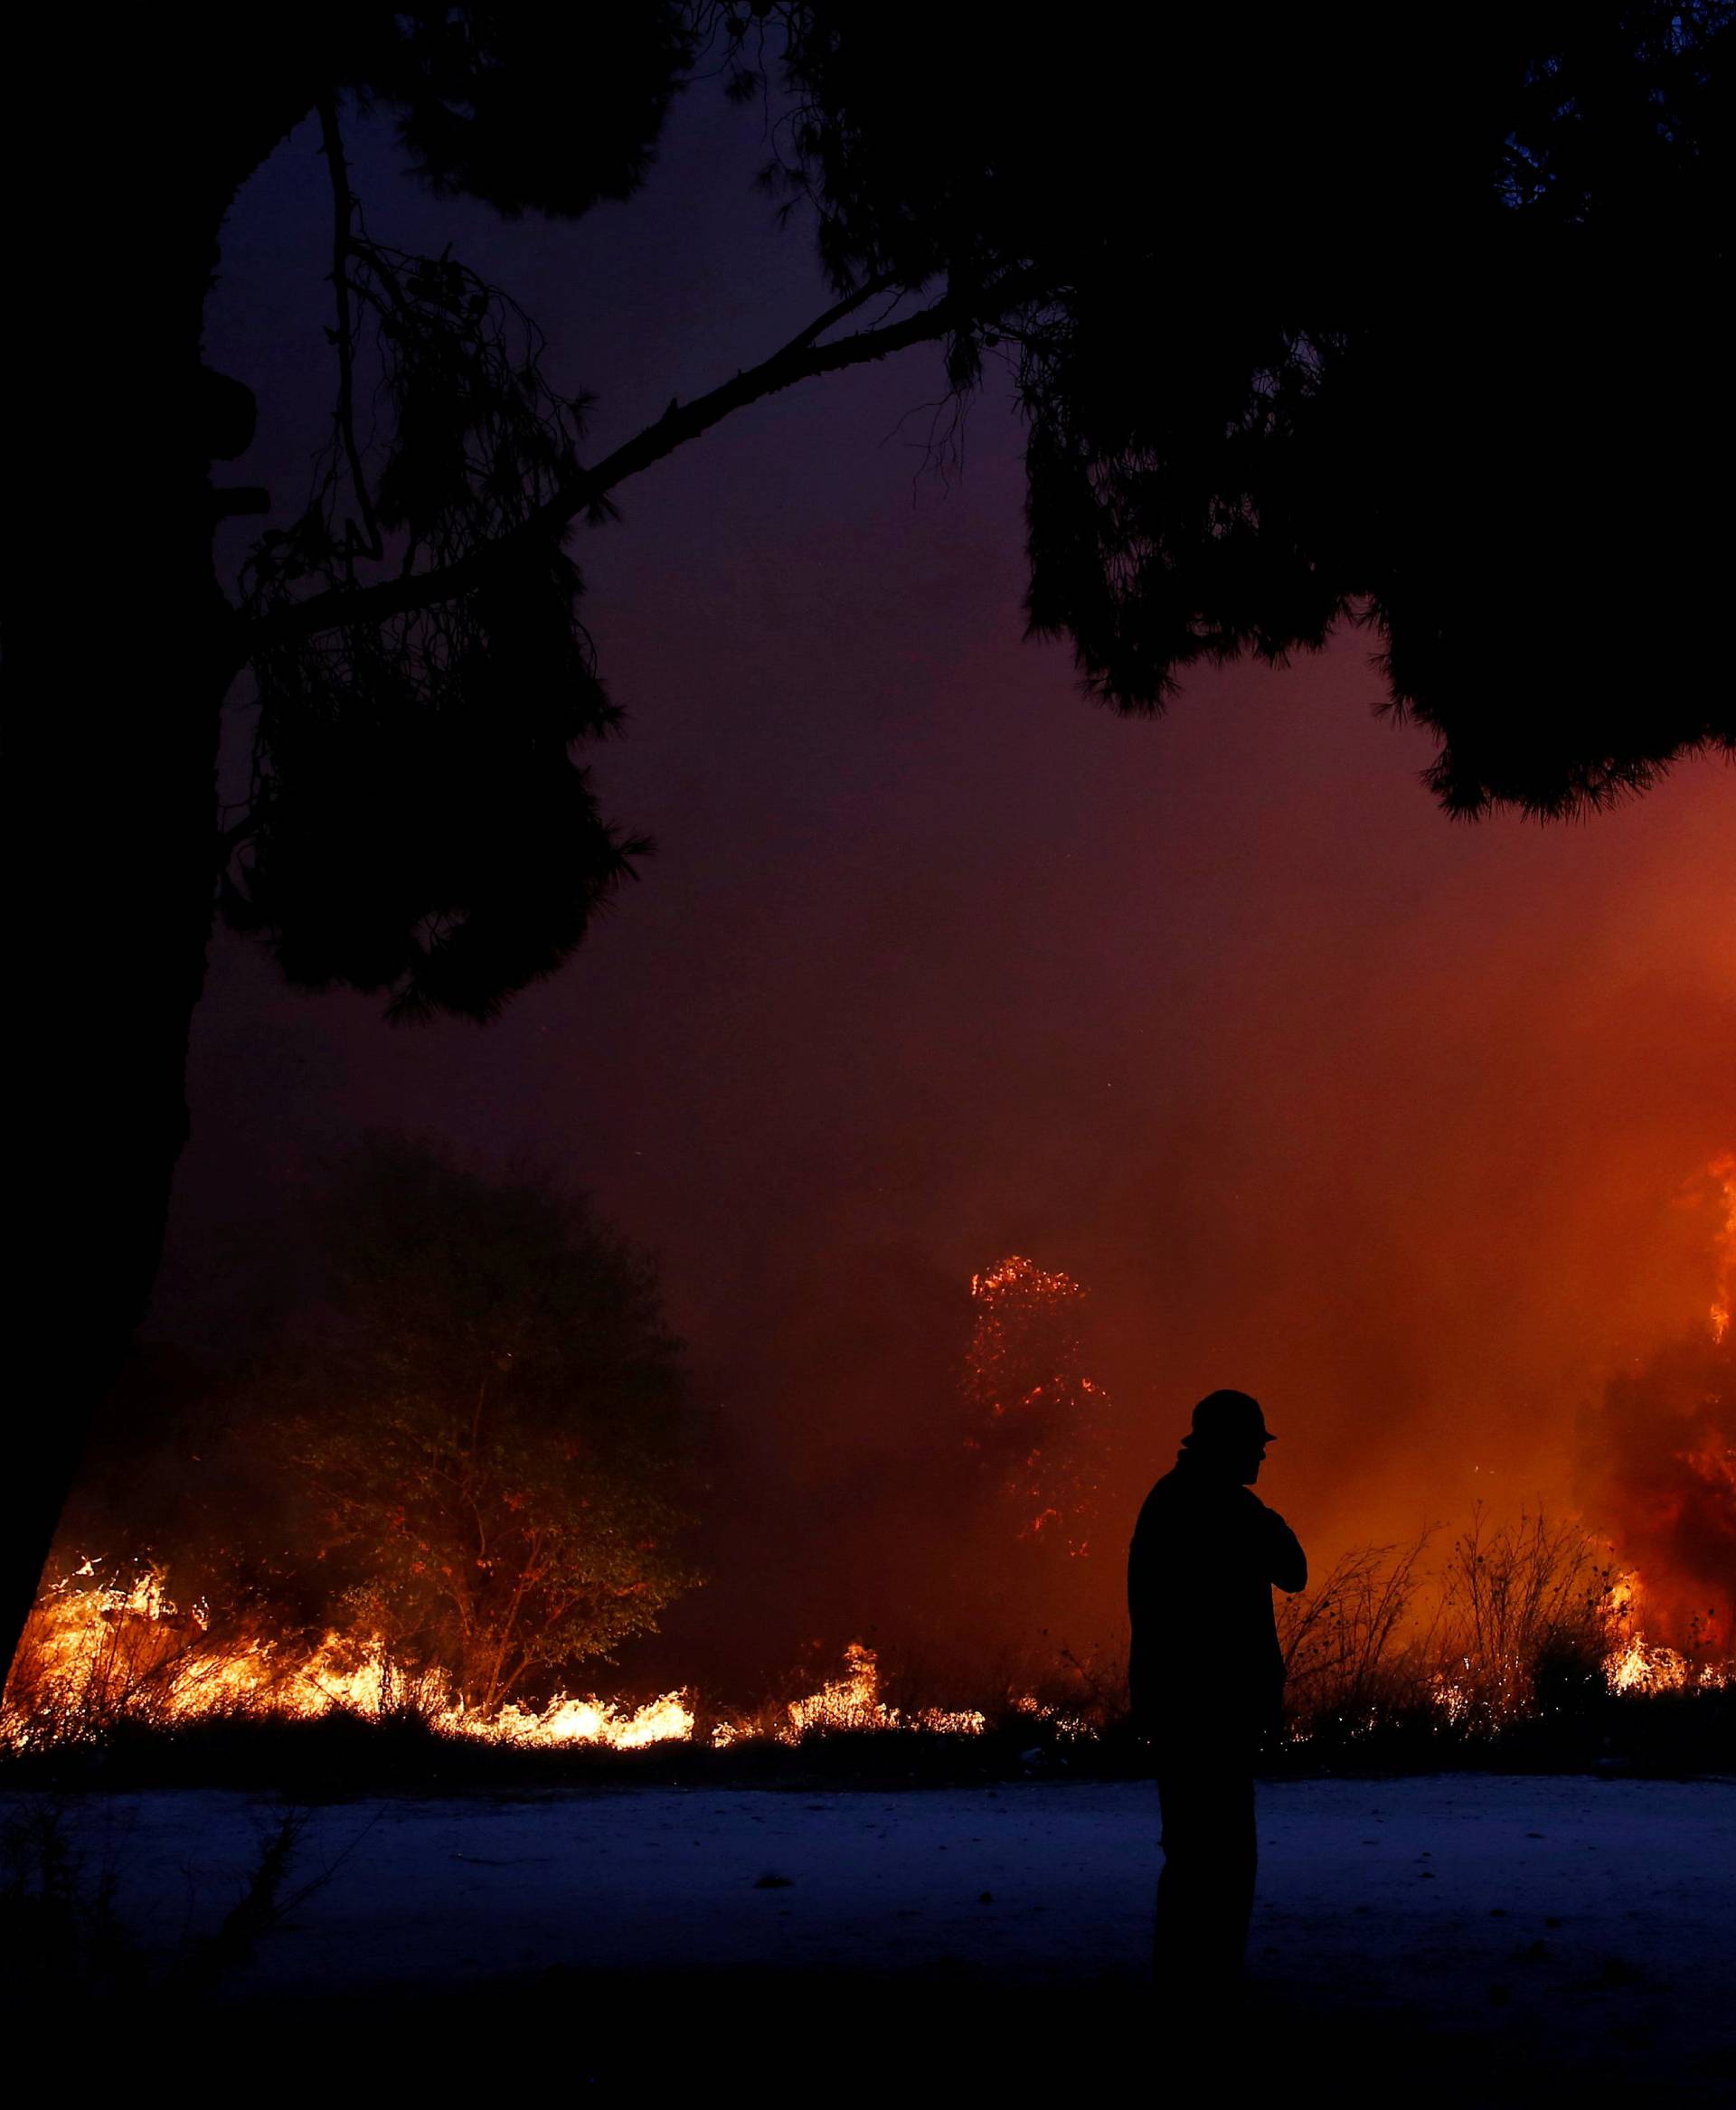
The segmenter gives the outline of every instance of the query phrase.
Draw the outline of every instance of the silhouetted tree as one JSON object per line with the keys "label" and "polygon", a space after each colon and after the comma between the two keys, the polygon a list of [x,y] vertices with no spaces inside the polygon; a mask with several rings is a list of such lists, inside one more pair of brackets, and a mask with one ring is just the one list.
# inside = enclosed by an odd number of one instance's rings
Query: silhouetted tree
{"label": "silhouetted tree", "polygon": [[655,1625],[658,1612],[695,1580],[673,1544],[678,1520],[672,1494],[689,1412],[681,1345],[666,1329],[652,1261],[598,1220],[585,1202],[535,1180],[488,1181],[461,1170],[425,1145],[374,1136],[353,1156],[319,1211],[329,1273],[330,1313],[275,1371],[259,1372],[256,1399],[276,1400],[277,1450],[301,1493],[326,1575],[344,1588],[351,1624],[379,1633],[403,1661],[449,1672],[467,1704],[491,1713],[538,1671],[577,1663]]}
{"label": "silhouetted tree", "polygon": [[[483,1016],[567,955],[632,862],[572,752],[613,722],[577,617],[583,583],[564,540],[623,481],[772,391],[925,343],[939,345],[956,407],[995,354],[1010,362],[1028,422],[1032,629],[1071,637],[1087,685],[1121,711],[1155,711],[1188,664],[1249,650],[1278,661],[1348,616],[1373,626],[1399,710],[1440,737],[1433,786],[1449,810],[1569,811],[1646,785],[1677,754],[1736,739],[1718,615],[1728,540],[1721,321],[1731,204],[1731,0],[1585,7],[1538,0],[1384,23],[1310,10],[1085,15],[1033,35],[848,1],[643,4],[616,9],[299,7],[288,14],[33,12],[13,33],[12,79],[40,122],[11,128],[21,404],[5,570],[13,982],[34,1013],[23,1185],[39,1274],[24,1297],[42,1352],[18,1418],[0,1548],[0,1641],[23,1618],[91,1405],[111,1376],[147,1297],[185,1117],[182,1072],[214,904],[266,939],[296,982],[383,991],[392,1010]],[[530,324],[473,270],[373,242],[351,195],[339,122],[345,101],[389,112],[416,171],[439,192],[567,216],[635,190],[677,87],[703,71],[775,102],[773,185],[813,218],[836,298],[788,344],[592,461],[582,455],[581,410],[543,385]],[[212,526],[269,502],[208,476],[250,444],[251,394],[200,361],[201,322],[224,214],[249,175],[308,113],[319,113],[332,185],[332,444],[306,513],[253,551],[239,606],[218,587]],[[257,684],[254,794],[244,814],[219,817],[212,787],[222,701],[245,671]],[[379,378],[386,427],[370,453],[354,418],[359,363]]]}
{"label": "silhouetted tree", "polygon": [[818,204],[823,253],[836,278],[970,288],[970,316],[948,351],[954,381],[968,384],[986,350],[1009,354],[1027,418],[1032,629],[1071,639],[1088,688],[1124,712],[1157,711],[1188,666],[1250,652],[1278,662],[1350,617],[1375,633],[1393,710],[1439,736],[1431,785],[1448,811],[1572,812],[1647,785],[1677,755],[1736,741],[1721,608],[1731,536],[1719,500],[1732,456],[1722,401],[1722,318],[1736,169],[1732,5],[1517,4],[1373,24],[1360,9],[1166,10],[1142,26],[991,38],[963,18],[925,20],[917,58],[906,23],[871,6],[797,8],[792,69],[807,98],[787,180]]}
{"label": "silhouetted tree", "polygon": [[[524,368],[501,347],[502,311],[441,310],[442,285],[406,259],[401,315],[382,315],[394,260],[361,247],[335,130],[344,98],[390,112],[414,166],[439,191],[569,216],[636,189],[694,40],[681,8],[654,2],[614,11],[343,7],[316,3],[282,17],[141,9],[84,24],[35,9],[9,24],[10,77],[35,116],[7,137],[17,286],[30,288],[11,346],[21,379],[5,576],[8,884],[15,915],[10,985],[33,1012],[20,1184],[32,1260],[19,1294],[31,1327],[0,1515],[0,1653],[10,1654],[95,1402],[110,1383],[151,1291],[173,1168],[185,1134],[184,1052],[219,890],[304,982],[349,981],[476,1013],[559,958],[620,871],[626,849],[601,823],[566,743],[608,719],[571,619],[577,586],[553,519],[504,549],[500,588],[448,603],[416,638],[316,619],[301,655],[269,627],[284,591],[331,577],[320,526],[351,535],[322,493],[288,540],[260,544],[239,607],[219,588],[212,531],[222,518],[267,510],[265,492],[212,485],[210,464],[244,452],[255,423],[250,391],[203,364],[200,335],[224,215],[246,179],[304,117],[320,111],[333,155],[333,329],[337,446],[350,456],[353,359],[364,316],[378,320],[396,419],[380,485],[347,500],[383,571],[458,555],[494,527],[510,531],[533,497],[507,487],[516,470],[547,475],[541,398],[509,410],[502,392]],[[257,795],[244,815],[219,815],[214,779],[222,700],[250,665],[258,676]],[[434,948],[451,965],[417,984],[407,966]],[[463,967],[493,932],[493,966]]]}

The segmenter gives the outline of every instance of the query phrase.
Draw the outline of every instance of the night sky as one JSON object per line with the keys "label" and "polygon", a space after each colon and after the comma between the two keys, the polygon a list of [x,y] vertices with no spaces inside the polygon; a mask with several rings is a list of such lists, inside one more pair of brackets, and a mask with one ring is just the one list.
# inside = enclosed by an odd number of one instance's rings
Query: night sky
{"label": "night sky", "polygon": [[[708,1400],[760,1475],[754,1567],[762,1593],[830,1601],[812,1526],[920,1458],[957,1396],[957,1319],[971,1272],[1018,1250],[1089,1286],[1089,1366],[1113,1398],[1111,1483],[1092,1600],[1113,1625],[1127,1525],[1199,1393],[1222,1383],[1254,1390],[1281,1438],[1260,1490],[1322,1551],[1575,1486],[1579,1418],[1610,1371],[1702,1317],[1710,1292],[1710,1208],[1682,1206],[1684,1183],[1736,1138],[1736,778],[1714,763],[1681,767],[1657,793],[1585,825],[1449,824],[1418,784],[1429,743],[1375,718],[1370,639],[1350,634],[1317,660],[1198,676],[1158,725],[1118,721],[1078,695],[1066,652],[1024,643],[1021,433],[1001,381],[971,411],[962,477],[921,475],[939,362],[922,349],[759,406],[620,491],[621,522],[575,535],[600,664],[627,730],[596,759],[606,810],[660,848],[574,961],[490,1026],[389,1030],[369,1000],[288,992],[261,951],[220,937],[192,1042],[192,1127],[151,1333],[219,1352],[245,1336],[278,1227],[324,1154],[373,1123],[436,1133],[482,1165],[529,1157],[569,1174],[663,1259],[666,1294]],[[515,296],[547,329],[561,384],[595,390],[597,452],[778,344],[827,303],[804,227],[779,233],[749,181],[764,151],[756,119],[704,86],[687,94],[646,192],[572,227],[432,201],[401,175],[384,135],[352,130],[357,186],[376,238],[459,254]],[[296,509],[326,410],[329,197],[308,127],[248,187],[226,237],[207,355],[259,391],[261,440],[232,473]]]}

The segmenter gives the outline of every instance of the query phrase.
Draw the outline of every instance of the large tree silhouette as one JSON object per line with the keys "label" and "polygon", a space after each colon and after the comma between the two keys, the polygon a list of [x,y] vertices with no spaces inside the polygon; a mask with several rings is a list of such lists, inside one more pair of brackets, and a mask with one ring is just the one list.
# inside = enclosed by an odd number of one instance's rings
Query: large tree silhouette
{"label": "large tree silhouette", "polygon": [[[22,396],[5,568],[13,990],[32,1021],[19,1124],[29,1275],[0,1559],[0,1628],[23,1618],[92,1402],[110,1379],[147,1297],[185,1116],[182,1071],[213,913],[258,932],[294,982],[379,991],[393,1012],[488,1014],[571,953],[636,854],[598,810],[579,752],[613,721],[578,615],[584,583],[567,543],[623,482],[771,391],[928,344],[962,408],[993,357],[1009,364],[1028,420],[1032,629],[1072,639],[1086,686],[1119,711],[1154,712],[1196,661],[1316,647],[1341,618],[1368,624],[1389,674],[1391,705],[1437,733],[1433,788],[1448,810],[1570,813],[1646,786],[1677,755],[1736,740],[1719,619],[1730,441],[1717,351],[1730,218],[1732,5],[1512,4],[1370,25],[1362,12],[1184,10],[1134,28],[1111,12],[992,34],[962,11],[643,0],[618,9],[300,7],[288,14],[33,16],[14,35],[14,78],[48,126],[12,127]],[[533,324],[464,264],[404,256],[369,238],[349,185],[341,127],[357,104],[390,112],[412,165],[437,191],[570,218],[639,184],[675,91],[688,80],[767,99],[784,203],[816,234],[833,297],[794,340],[596,458],[585,449],[582,410],[543,384]],[[288,531],[261,538],[231,598],[212,565],[214,523],[268,503],[209,475],[250,443],[251,394],[201,363],[201,320],[229,204],[289,129],[318,112],[330,181],[333,420],[312,503]],[[253,794],[244,813],[219,815],[213,780],[222,700],[244,675],[257,689]],[[389,411],[376,448],[357,429],[358,372]]]}

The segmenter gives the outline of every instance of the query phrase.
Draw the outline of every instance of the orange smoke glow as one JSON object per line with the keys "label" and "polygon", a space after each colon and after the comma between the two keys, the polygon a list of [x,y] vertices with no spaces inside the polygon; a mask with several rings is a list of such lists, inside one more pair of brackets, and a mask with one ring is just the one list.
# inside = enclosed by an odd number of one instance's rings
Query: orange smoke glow
{"label": "orange smoke glow", "polygon": [[1723,1200],[1724,1221],[1716,1247],[1717,1285],[1709,1318],[1714,1342],[1722,1342],[1730,1328],[1732,1281],[1736,1279],[1736,1154],[1726,1154],[1714,1160],[1708,1169],[1708,1178],[1719,1183]]}
{"label": "orange smoke glow", "polygon": [[[127,1580],[109,1579],[88,1559],[49,1587],[32,1617],[6,1694],[0,1739],[15,1749],[97,1734],[124,1717],[167,1727],[239,1712],[305,1719],[339,1710],[376,1717],[410,1708],[440,1732],[493,1743],[634,1748],[661,1742],[800,1741],[808,1735],[848,1731],[982,1734],[986,1717],[976,1710],[892,1704],[873,1651],[857,1641],[845,1650],[844,1674],[756,1715],[703,1710],[693,1686],[677,1686],[643,1702],[559,1692],[540,1707],[509,1704],[485,1715],[464,1706],[442,1672],[404,1672],[373,1630],[327,1631],[312,1646],[216,1629],[205,1605],[175,1601],[162,1566],[144,1565]],[[1736,1332],[1730,1323],[1736,1268],[1736,1154],[1721,1154],[1679,1196],[1695,1250],[1683,1264],[1698,1284],[1693,1324],[1618,1371],[1584,1423],[1581,1502],[1562,1530],[1571,1573],[1599,1576],[1604,1681],[1617,1693],[1653,1693],[1730,1682],[1736,1573]],[[1109,1393],[1086,1375],[1085,1289],[1071,1276],[1013,1254],[969,1279],[976,1318],[964,1371],[968,1446],[992,1473],[989,1510],[1012,1521],[975,1547],[996,1579],[1013,1543],[1061,1546],[1077,1565],[1061,1571],[1118,1593],[1119,1560],[1085,1562],[1107,1476],[1130,1461],[1111,1455]],[[1450,1721],[1469,1720],[1478,1704],[1477,1671],[1468,1657],[1431,1672],[1433,1697]],[[1516,1657],[1508,1666],[1521,1693],[1530,1665]],[[1315,1545],[1316,1575],[1330,1565]]]}
{"label": "orange smoke glow", "polygon": [[[1686,1206],[1698,1210],[1710,1200],[1718,1219],[1709,1244],[1714,1283],[1704,1325],[1661,1346],[1613,1378],[1588,1426],[1589,1505],[1594,1523],[1608,1532],[1628,1572],[1625,1582],[1630,1624],[1644,1623],[1658,1642],[1703,1662],[1728,1652],[1732,1642],[1732,1599],[1736,1599],[1736,1342],[1730,1326],[1732,1262],[1736,1260],[1736,1157],[1725,1153],[1684,1192]],[[1637,1670],[1627,1686],[1644,1682]]]}

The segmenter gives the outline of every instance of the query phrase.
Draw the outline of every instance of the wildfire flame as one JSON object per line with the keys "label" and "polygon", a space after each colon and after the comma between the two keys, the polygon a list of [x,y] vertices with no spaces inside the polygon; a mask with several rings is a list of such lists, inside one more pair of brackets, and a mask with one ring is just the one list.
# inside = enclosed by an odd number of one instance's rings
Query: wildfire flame
{"label": "wildfire flame", "polygon": [[89,1559],[46,1590],[28,1624],[0,1719],[0,1741],[15,1749],[54,1738],[55,1724],[98,1723],[128,1713],[178,1725],[247,1710],[283,1719],[312,1719],[339,1710],[377,1716],[412,1704],[438,1731],[490,1742],[552,1746],[590,1742],[623,1749],[692,1736],[694,1716],[683,1691],[669,1692],[634,1709],[604,1700],[558,1695],[539,1711],[511,1704],[485,1718],[465,1708],[444,1681],[429,1674],[408,1682],[393,1670],[391,1653],[378,1636],[328,1633],[301,1655],[256,1638],[222,1647],[206,1637],[210,1621],[203,1605],[183,1609],[168,1594],[166,1571],[148,1565],[130,1582],[101,1580],[100,1561]]}
{"label": "wildfire flame", "polygon": [[[17,1750],[52,1741],[75,1719],[94,1727],[128,1714],[181,1725],[241,1711],[293,1720],[346,1711],[374,1718],[411,1704],[435,1731],[480,1741],[531,1747],[602,1746],[619,1750],[694,1740],[696,1719],[690,1692],[673,1691],[635,1708],[596,1697],[558,1695],[538,1710],[510,1703],[486,1717],[463,1707],[444,1681],[427,1675],[407,1683],[393,1673],[390,1652],[378,1637],[328,1634],[298,1658],[259,1640],[222,1649],[204,1639],[207,1623],[203,1606],[183,1610],[168,1594],[165,1570],[147,1566],[130,1582],[104,1582],[90,1559],[46,1591],[30,1621],[0,1719],[0,1745]],[[751,1735],[794,1745],[812,1732],[917,1730],[958,1735],[981,1735],[987,1723],[980,1710],[897,1708],[882,1700],[876,1652],[854,1642],[845,1649],[845,1674],[792,1701],[770,1723],[741,1719],[717,1723],[708,1740],[720,1749]]]}
{"label": "wildfire flame", "polygon": [[1644,1604],[1643,1585],[1637,1572],[1630,1568],[1615,1573],[1609,1585],[1605,1623],[1613,1644],[1602,1664],[1605,1681],[1612,1692],[1653,1694],[1692,1688],[1718,1689],[1731,1683],[1733,1665],[1728,1662],[1694,1662],[1678,1649],[1649,1641],[1639,1624]]}
{"label": "wildfire flame", "polygon": [[[511,1702],[485,1716],[468,1707],[439,1671],[407,1679],[380,1635],[331,1631],[300,1650],[260,1636],[220,1639],[204,1604],[178,1605],[161,1565],[144,1564],[127,1580],[104,1577],[102,1561],[88,1558],[45,1591],[29,1623],[0,1711],[0,1747],[17,1749],[95,1733],[125,1717],[177,1725],[240,1711],[304,1719],[341,1710],[378,1717],[409,1706],[439,1732],[480,1741],[535,1747],[599,1746],[622,1750],[706,1738],[719,1748],[753,1737],[792,1745],[815,1733],[909,1731],[980,1736],[988,1725],[979,1710],[895,1706],[883,1698],[878,1657],[860,1642],[846,1648],[843,1675],[762,1715],[722,1719],[702,1733],[694,1694],[680,1688],[639,1704],[559,1693],[539,1709]],[[1104,1393],[1080,1371],[1079,1284],[1015,1255],[971,1279],[978,1317],[966,1381],[981,1450],[1024,1518],[1021,1536],[1048,1534],[1081,1556],[1097,1495],[1092,1458]],[[1663,1625],[1683,1648],[1648,1640],[1641,1620],[1645,1594],[1640,1573],[1624,1565],[1609,1580],[1603,1609],[1602,1676],[1612,1693],[1653,1694],[1736,1683],[1736,1661],[1728,1660],[1728,1611],[1695,1614],[1682,1630]],[[1665,1451],[1672,1470],[1725,1537],[1736,1496],[1736,1455],[1727,1446],[1728,1422],[1707,1419],[1703,1384]],[[1716,1157],[1706,1170],[1722,1208],[1712,1244],[1713,1293],[1707,1319],[1714,1349],[1727,1342],[1736,1297],[1736,1152]],[[1654,1610],[1664,1623],[1679,1540],[1643,1531],[1643,1508],[1616,1535],[1634,1538],[1656,1588]],[[1477,1702],[1470,1663],[1435,1675],[1432,1696],[1450,1720],[1465,1719]],[[1641,1385],[1631,1424],[1654,1455],[1669,1412]],[[1071,1734],[1086,1728],[1026,1698],[1012,1703]],[[1659,1512],[1677,1530],[1674,1493]],[[1612,1479],[1633,1500],[1631,1469]]]}
{"label": "wildfire flame", "polygon": [[928,1709],[902,1711],[880,1700],[878,1661],[874,1651],[854,1642],[845,1650],[847,1674],[843,1680],[826,1685],[813,1696],[789,1703],[789,1741],[797,1741],[809,1729],[877,1729],[912,1728],[953,1734],[981,1734],[986,1720],[980,1711]]}
{"label": "wildfire flame", "polygon": [[1603,1672],[1612,1691],[1655,1693],[1695,1686],[1722,1687],[1729,1682],[1728,1673],[1719,1665],[1694,1666],[1678,1652],[1666,1646],[1649,1644],[1642,1634],[1635,1634],[1606,1661]]}
{"label": "wildfire flame", "polygon": [[[1681,1190],[1678,1205],[1699,1211],[1711,1202],[1716,1220],[1709,1242],[1712,1289],[1705,1316],[1711,1343],[1666,1342],[1650,1361],[1611,1380],[1599,1427],[1600,1503],[1623,1557],[1615,1644],[1605,1670],[1614,1690],[1655,1691],[1706,1682],[1729,1682],[1733,1552],[1736,1549],[1736,1404],[1730,1363],[1731,1306],[1736,1301],[1736,1153],[1723,1153]],[[1654,1644],[1643,1633],[1639,1617],[1645,1597],[1675,1647]]]}

